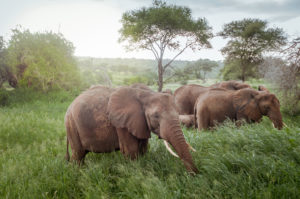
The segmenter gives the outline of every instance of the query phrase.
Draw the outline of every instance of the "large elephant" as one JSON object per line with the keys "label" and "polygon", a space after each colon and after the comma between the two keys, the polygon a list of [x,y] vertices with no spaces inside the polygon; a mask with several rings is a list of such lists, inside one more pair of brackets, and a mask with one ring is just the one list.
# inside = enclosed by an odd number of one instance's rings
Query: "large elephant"
{"label": "large elephant", "polygon": [[205,94],[199,96],[196,102],[194,111],[195,119],[197,122],[199,130],[204,129],[215,126],[216,123],[221,123],[227,118],[235,121],[239,121],[243,119],[248,123],[253,122],[258,122],[262,120],[262,116],[268,116],[273,123],[276,128],[281,129],[283,126],[282,118],[280,110],[280,105],[279,101],[274,94],[268,92],[262,91],[257,91],[253,89],[243,89],[235,91],[228,90],[218,88],[207,91]]}
{"label": "large elephant", "polygon": [[222,88],[230,90],[237,90],[245,88],[250,88],[250,85],[236,81],[232,80],[231,81],[227,81],[215,84],[210,86],[211,87],[206,87],[199,85],[195,84],[191,84],[182,86],[175,90],[174,95],[175,99],[175,103],[177,110],[178,111],[180,115],[187,115],[194,114],[194,105],[199,95],[200,95],[212,88]]}
{"label": "large elephant", "polygon": [[143,155],[147,150],[148,141],[151,131],[172,145],[184,164],[188,171],[197,173],[198,171],[194,164],[189,150],[190,148],[186,142],[180,126],[178,113],[175,108],[174,99],[171,95],[152,91],[146,88],[141,89],[128,87],[122,87],[115,89],[100,86],[96,86],[84,92],[76,98],[68,108],[65,118],[65,124],[67,132],[67,150],[66,159],[69,160],[68,143],[70,143],[72,152],[72,159],[76,161],[80,164],[84,159],[87,152],[94,152],[98,153],[109,152],[119,150],[126,156],[132,159],[136,159],[139,155]]}

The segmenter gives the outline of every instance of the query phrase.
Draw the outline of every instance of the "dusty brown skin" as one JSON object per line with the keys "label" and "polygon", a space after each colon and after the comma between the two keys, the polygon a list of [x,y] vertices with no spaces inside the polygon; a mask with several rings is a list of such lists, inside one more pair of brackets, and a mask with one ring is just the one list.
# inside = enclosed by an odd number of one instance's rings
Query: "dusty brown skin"
{"label": "dusty brown skin", "polygon": [[252,87],[248,84],[241,82],[233,80],[228,80],[230,81],[225,81],[214,84],[209,87],[214,88],[223,88],[229,90],[238,90],[246,88],[250,88]]}
{"label": "dusty brown skin", "polygon": [[180,115],[187,115],[194,114],[194,105],[199,95],[200,95],[212,88],[222,88],[230,90],[237,90],[245,88],[249,88],[251,87],[247,84],[232,80],[231,81],[227,81],[219,83],[212,85],[209,87],[205,87],[200,85],[194,84],[186,85],[182,86],[175,90],[174,94],[176,107]]}
{"label": "dusty brown skin", "polygon": [[[185,140],[180,126],[178,113],[176,111],[173,97],[168,94],[159,93],[143,89],[124,87],[114,89],[98,86],[84,92],[74,100],[68,109],[65,118],[65,124],[67,131],[67,143],[70,143],[72,151],[72,159],[76,161],[80,164],[84,159],[87,152],[94,152],[99,153],[115,151],[120,149],[125,156],[135,159],[147,151],[147,146],[151,131],[171,144],[183,162],[188,171],[197,173],[198,171],[194,164],[187,144]],[[65,158],[69,159],[68,150]]]}
{"label": "dusty brown skin", "polygon": [[163,93],[167,93],[171,95],[173,95],[173,93],[171,89],[165,89],[165,90],[161,92]]}
{"label": "dusty brown skin", "polygon": [[195,126],[194,115],[179,115],[179,120],[182,125],[184,125],[189,128],[192,127],[194,127]]}
{"label": "dusty brown skin", "polygon": [[155,92],[146,85],[141,83],[136,83],[134,84],[133,84],[129,87],[134,88],[141,89],[149,91],[151,91]]}
{"label": "dusty brown skin", "polygon": [[259,91],[264,91],[268,93],[270,93],[270,92],[265,86],[261,85],[259,85],[258,88]]}
{"label": "dusty brown skin", "polygon": [[268,116],[273,123],[276,128],[281,129],[283,126],[282,117],[280,111],[280,105],[279,101],[274,94],[269,94],[271,93],[261,91],[257,91],[253,89],[242,89],[237,91],[233,91],[222,89],[211,89],[203,95],[200,95],[197,100],[195,106],[195,119],[197,122],[199,130],[209,128],[215,126],[216,123],[221,123],[227,118],[228,118],[234,121],[239,121],[243,119],[248,123],[253,122],[260,122],[263,116]]}

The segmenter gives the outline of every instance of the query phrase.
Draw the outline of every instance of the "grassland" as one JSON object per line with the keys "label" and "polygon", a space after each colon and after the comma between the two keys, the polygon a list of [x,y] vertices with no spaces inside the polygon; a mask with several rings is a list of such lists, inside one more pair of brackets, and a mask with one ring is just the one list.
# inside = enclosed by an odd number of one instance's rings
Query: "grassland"
{"label": "grassland", "polygon": [[197,151],[192,154],[200,174],[191,177],[186,171],[182,163],[166,151],[161,140],[152,134],[149,151],[145,156],[141,157],[136,161],[127,160],[118,152],[103,154],[88,154],[86,158],[86,164],[80,168],[71,163],[66,163],[64,157],[66,150],[66,139],[63,119],[67,107],[79,92],[53,92],[45,94],[23,91],[13,91],[9,98],[9,104],[0,108],[0,198],[141,198],[265,198],[299,198],[300,194],[300,117],[291,117],[284,115],[284,122],[289,126],[280,131],[273,128],[266,117],[261,124],[247,124],[237,129],[230,121],[213,131],[204,131],[199,133],[195,130],[183,128],[184,133],[186,138]]}

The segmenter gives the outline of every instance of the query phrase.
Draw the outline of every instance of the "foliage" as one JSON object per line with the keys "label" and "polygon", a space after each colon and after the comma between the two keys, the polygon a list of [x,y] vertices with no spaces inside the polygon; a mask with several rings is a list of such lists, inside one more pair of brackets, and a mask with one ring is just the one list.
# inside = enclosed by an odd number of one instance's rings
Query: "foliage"
{"label": "foliage", "polygon": [[271,82],[276,86],[278,91],[282,94],[282,101],[285,107],[291,114],[295,114],[300,111],[299,107],[300,97],[300,60],[300,38],[297,38],[291,41],[286,49],[282,51],[282,58],[267,57],[264,61],[260,66],[260,70],[264,77],[266,79]]}
{"label": "foliage", "polygon": [[73,44],[64,38],[63,35],[51,32],[37,33],[32,33],[28,30],[23,30],[20,28],[12,29],[12,35],[7,47],[7,54],[8,58],[6,63],[17,77],[20,87],[29,87],[40,90],[47,91],[47,90],[61,88],[68,89],[79,86],[80,82],[80,79],[75,60],[73,56],[74,48]]}
{"label": "foliage", "polygon": [[189,75],[189,79],[200,79],[204,81],[205,82],[208,73],[211,72],[212,72],[212,70],[218,66],[218,64],[217,62],[206,59],[200,59],[196,61],[189,64],[185,67],[183,71],[184,73]]}
{"label": "foliage", "polygon": [[[274,129],[269,120],[264,120],[259,124],[247,124],[239,128],[230,122],[219,127],[214,131],[203,131],[199,133],[195,130],[183,128],[186,140],[198,151],[192,154],[200,173],[195,176],[188,175],[183,164],[167,152],[161,140],[154,134],[150,140],[149,152],[135,161],[131,161],[123,157],[120,152],[116,152],[104,154],[88,154],[84,165],[79,167],[74,163],[66,163],[64,157],[66,150],[66,134],[64,124],[64,116],[67,108],[78,93],[73,93],[62,91],[43,94],[36,92],[16,89],[11,96],[13,101],[9,106],[1,107],[0,121],[0,148],[1,152],[0,161],[0,195],[4,198],[126,198],[298,198],[300,183],[300,138],[299,117],[284,117],[284,122],[289,126],[280,131]],[[23,100],[23,97],[33,100]]]}
{"label": "foliage", "polygon": [[[149,50],[153,53],[157,62],[158,76],[158,90],[161,91],[163,86],[163,76],[166,70],[175,59],[185,50],[189,48],[193,50],[199,49],[202,47],[210,47],[209,39],[212,37],[211,28],[208,26],[205,18],[200,18],[196,20],[193,19],[191,13],[191,9],[186,7],[173,5],[168,5],[164,2],[155,0],[152,7],[145,8],[129,11],[124,13],[121,20],[122,26],[120,30],[121,37],[120,38],[120,42],[128,41],[126,46],[128,50],[137,50],[135,49]],[[167,49],[171,51],[179,51],[168,63],[164,64],[163,65],[164,55]],[[184,40],[185,38],[186,40],[183,46],[181,41]]]}
{"label": "foliage", "polygon": [[263,60],[262,56],[264,52],[267,52],[277,50],[286,43],[286,38],[282,29],[276,28],[267,28],[268,22],[257,19],[245,19],[238,21],[234,21],[225,25],[222,32],[219,33],[219,35],[226,39],[228,38],[230,39],[226,46],[221,50],[222,54],[226,55],[226,61],[227,65],[224,67],[230,67],[224,71],[231,71],[236,70],[237,67],[241,67],[240,68],[239,72],[234,75],[244,81],[254,73],[257,74],[257,67]]}
{"label": "foliage", "polygon": [[[102,58],[80,57],[76,57],[77,63],[82,75],[82,81],[85,86],[83,87],[87,88],[94,84],[113,85],[123,85],[125,80],[134,76],[140,76],[145,79],[146,78],[146,83],[149,85],[155,85],[158,76],[155,70],[156,62],[155,60],[145,59],[123,58]],[[171,67],[165,72],[165,82],[176,81],[180,78],[174,75],[174,70],[181,70],[191,61],[174,60]],[[163,63],[169,62],[171,60],[166,59]]]}
{"label": "foliage", "polygon": [[188,83],[188,80],[200,80],[205,84],[208,78],[216,78],[218,74],[220,69],[224,67],[223,66],[221,62],[218,62],[207,59],[200,59],[196,61],[191,61],[186,63],[185,66],[181,67],[172,67],[173,71],[173,74],[169,77],[168,77],[166,81],[169,82],[180,82],[181,85],[184,85]]}
{"label": "foliage", "polygon": [[133,76],[133,77],[124,78],[123,82],[125,86],[126,85],[131,85],[135,83],[139,83],[148,84],[148,81],[146,77],[137,76]]}
{"label": "foliage", "polygon": [[6,64],[7,53],[7,49],[5,43],[5,42],[2,36],[0,36],[0,89],[2,88],[4,83],[7,81],[13,86],[15,87],[16,79],[12,74],[11,70],[9,68]]}

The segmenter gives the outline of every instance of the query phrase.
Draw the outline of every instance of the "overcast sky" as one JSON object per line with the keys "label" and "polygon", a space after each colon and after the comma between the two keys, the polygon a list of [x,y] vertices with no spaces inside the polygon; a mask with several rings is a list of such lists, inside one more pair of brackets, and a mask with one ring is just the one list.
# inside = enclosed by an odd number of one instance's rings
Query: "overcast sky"
{"label": "overcast sky", "polygon": [[[0,35],[8,39],[11,33],[11,29],[16,27],[18,24],[33,31],[40,31],[51,30],[55,32],[60,32],[69,40],[74,44],[76,48],[75,55],[82,56],[89,56],[105,58],[114,58],[118,57],[127,58],[146,58],[153,59],[151,52],[144,51],[126,52],[121,44],[118,43],[119,34],[118,31],[121,27],[120,20],[123,13],[128,10],[137,9],[143,6],[151,6],[153,0],[0,0]],[[198,0],[169,0],[168,3],[187,6],[192,9],[192,15],[196,18],[205,17],[215,33],[221,30],[223,25],[234,20],[240,20],[244,18],[257,18],[269,21],[269,27],[280,27],[291,37],[300,36],[300,0]],[[186,60],[195,60],[201,58],[207,58],[215,60],[222,60],[223,57],[219,51],[226,43],[222,38],[217,37],[211,40],[213,48],[208,50],[204,50],[193,52],[188,50],[177,59]],[[172,53],[168,53],[166,57],[171,59]]]}

